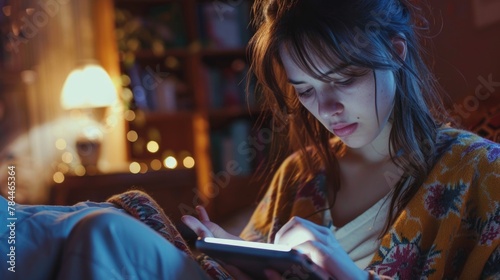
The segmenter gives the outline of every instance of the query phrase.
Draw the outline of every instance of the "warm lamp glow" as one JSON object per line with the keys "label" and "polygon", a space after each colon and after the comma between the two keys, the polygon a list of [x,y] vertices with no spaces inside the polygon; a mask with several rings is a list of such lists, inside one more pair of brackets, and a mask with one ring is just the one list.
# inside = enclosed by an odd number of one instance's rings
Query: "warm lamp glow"
{"label": "warm lamp glow", "polygon": [[100,66],[93,64],[89,64],[74,70],[69,74],[64,84],[61,97],[61,104],[64,109],[77,109],[90,108],[105,107],[113,105],[117,99],[117,94],[116,89],[108,73]]}

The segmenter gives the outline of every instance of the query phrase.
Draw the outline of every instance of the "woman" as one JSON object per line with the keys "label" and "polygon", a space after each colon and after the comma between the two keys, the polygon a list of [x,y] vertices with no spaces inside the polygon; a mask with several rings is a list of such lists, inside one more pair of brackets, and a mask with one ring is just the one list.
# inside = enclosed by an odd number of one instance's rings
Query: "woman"
{"label": "woman", "polygon": [[[274,177],[268,190],[241,236],[243,239],[290,245],[302,251],[333,277],[339,279],[397,278],[404,279],[428,278],[432,279],[455,278],[473,279],[500,276],[500,192],[494,188],[500,186],[500,146],[468,132],[449,127],[436,80],[424,63],[420,32],[425,31],[425,20],[418,15],[418,9],[409,0],[352,0],[348,1],[316,0],[264,0],[254,2],[256,32],[249,45],[252,60],[251,69],[255,76],[266,107],[275,114],[275,120],[285,120],[289,125],[290,148],[297,151],[285,160]],[[189,216],[184,217],[184,222],[200,235],[233,238],[209,220],[204,209],[200,208],[200,220]],[[269,277],[279,279],[279,275],[269,271]],[[240,273],[230,267],[232,273]]]}
{"label": "woman", "polygon": [[[257,31],[249,46],[252,56],[251,70],[255,74],[267,111],[274,112],[277,127],[289,126],[290,150],[295,152],[284,161],[276,172],[266,193],[240,237],[231,235],[212,222],[202,207],[196,208],[200,217],[184,216],[183,221],[200,236],[234,238],[290,245],[306,254],[333,279],[397,278],[402,279],[498,279],[500,275],[500,191],[500,146],[468,132],[448,127],[435,80],[424,64],[419,43],[423,20],[417,16],[415,6],[405,0],[256,0],[254,8]],[[0,279],[209,279],[227,279],[231,277],[209,258],[198,259],[198,264],[172,223],[155,202],[146,194],[132,191],[110,198],[107,203],[82,203],[72,206],[18,205],[0,196],[1,209],[0,219],[8,223],[0,231],[0,251],[7,259],[7,267],[0,272]],[[226,267],[236,279],[248,278],[235,267]],[[269,279],[282,279],[275,271],[266,271]]]}

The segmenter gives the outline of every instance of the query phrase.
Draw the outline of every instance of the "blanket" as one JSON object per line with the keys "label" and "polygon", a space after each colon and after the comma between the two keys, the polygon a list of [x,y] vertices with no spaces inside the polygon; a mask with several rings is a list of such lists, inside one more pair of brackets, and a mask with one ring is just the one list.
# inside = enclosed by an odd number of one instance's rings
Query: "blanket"
{"label": "blanket", "polygon": [[224,268],[213,259],[204,254],[194,255],[170,218],[165,214],[163,210],[153,198],[146,193],[139,190],[131,190],[111,197],[106,201],[116,205],[116,206],[125,210],[132,216],[141,221],[156,231],[168,241],[191,258],[197,261],[205,272],[213,279],[219,280],[234,279]]}

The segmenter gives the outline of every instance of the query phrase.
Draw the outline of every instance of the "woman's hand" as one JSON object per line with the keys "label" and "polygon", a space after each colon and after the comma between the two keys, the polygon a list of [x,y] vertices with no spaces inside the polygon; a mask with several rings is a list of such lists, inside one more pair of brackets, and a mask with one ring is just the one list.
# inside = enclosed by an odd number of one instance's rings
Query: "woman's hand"
{"label": "woman's hand", "polygon": [[337,241],[332,232],[327,228],[316,224],[310,221],[297,217],[293,217],[290,221],[285,224],[276,234],[274,243],[287,245],[292,247],[307,255],[310,259],[334,278],[341,279],[368,279],[368,272],[364,271],[357,267]]}
{"label": "woman's hand", "polygon": [[[231,239],[237,239],[241,240],[241,238],[237,236],[231,234],[227,232],[218,225],[210,221],[208,214],[203,206],[198,206],[195,208],[198,215],[198,218],[189,215],[185,215],[180,219],[200,237],[211,237]],[[227,265],[223,264],[224,268],[236,279],[243,280],[252,280],[251,278],[236,267],[231,265]],[[266,270],[265,273],[268,279],[269,280],[278,280],[282,279],[280,274],[275,271],[271,270]]]}
{"label": "woman's hand", "polygon": [[188,226],[192,230],[200,237],[211,237],[231,239],[242,239],[239,237],[231,234],[227,232],[218,225],[210,221],[209,217],[204,207],[198,206],[195,208],[198,215],[198,218],[189,215],[185,215],[181,218],[182,222]]}

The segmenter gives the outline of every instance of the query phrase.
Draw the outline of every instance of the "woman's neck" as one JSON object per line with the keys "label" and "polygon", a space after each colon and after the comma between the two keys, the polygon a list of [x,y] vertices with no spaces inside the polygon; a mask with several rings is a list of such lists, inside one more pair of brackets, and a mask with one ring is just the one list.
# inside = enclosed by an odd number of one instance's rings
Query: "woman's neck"
{"label": "woman's neck", "polygon": [[370,143],[365,146],[358,148],[349,148],[348,146],[343,157],[344,160],[353,161],[370,164],[382,163],[390,161],[390,152],[389,145],[390,133],[392,125],[388,122],[383,129],[377,137]]}

